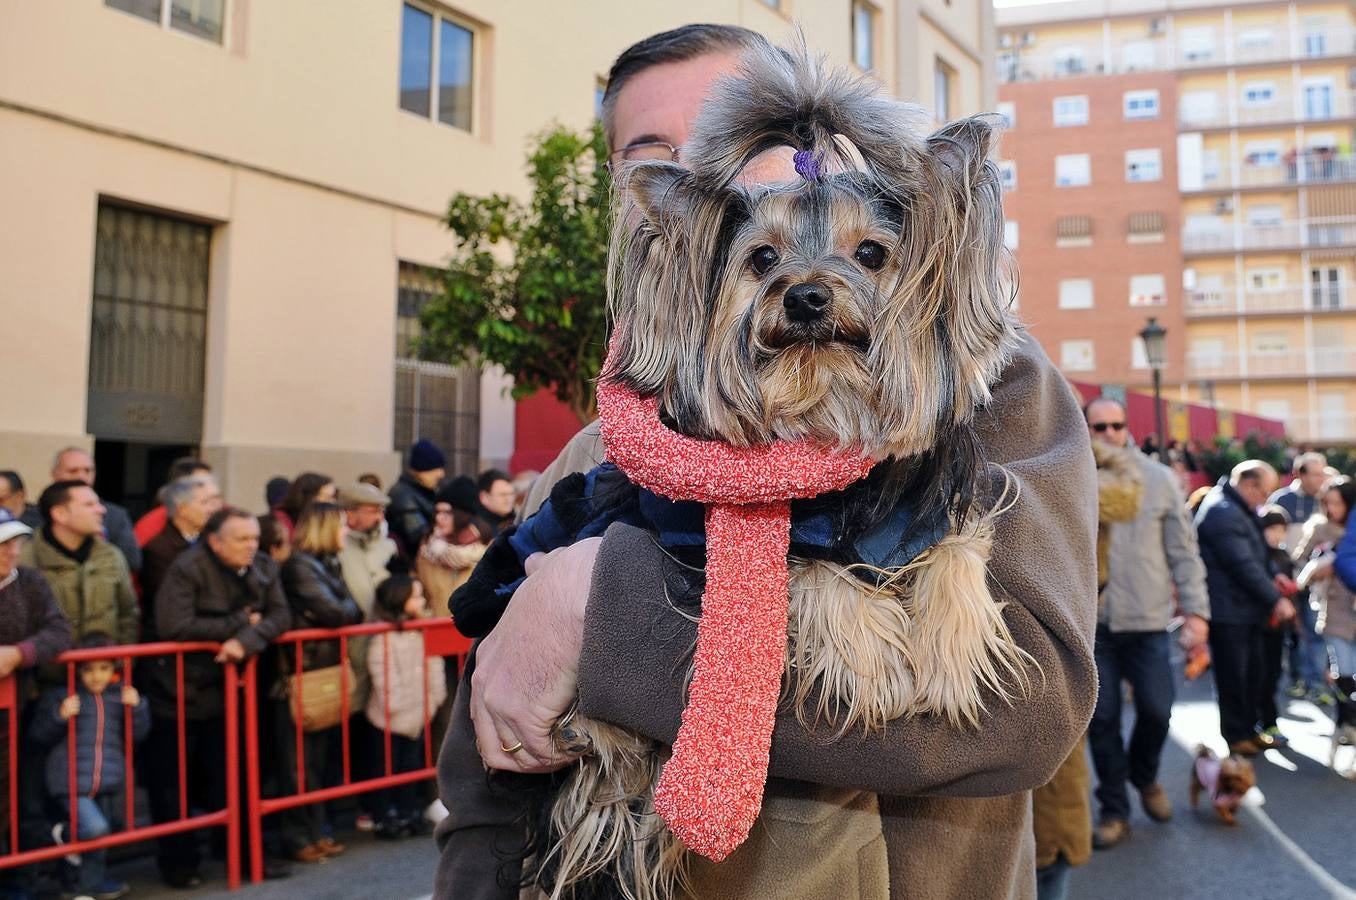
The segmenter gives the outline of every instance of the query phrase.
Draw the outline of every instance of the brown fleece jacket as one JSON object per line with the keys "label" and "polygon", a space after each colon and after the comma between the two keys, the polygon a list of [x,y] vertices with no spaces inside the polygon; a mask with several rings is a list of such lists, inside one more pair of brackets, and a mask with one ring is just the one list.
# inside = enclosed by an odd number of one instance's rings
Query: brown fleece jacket
{"label": "brown fleece jacket", "polygon": [[[991,695],[977,730],[925,716],[893,721],[881,734],[834,736],[831,729],[808,730],[785,708],[774,733],[764,813],[748,843],[722,864],[695,866],[697,897],[898,898],[958,900],[1035,897],[1030,790],[1048,782],[1086,728],[1095,701],[1096,679],[1092,656],[1096,592],[1097,482],[1086,429],[1070,389],[1033,340],[1027,337],[995,389],[994,402],[978,417],[977,430],[987,456],[993,497],[1001,495],[1007,478],[1011,508],[997,521],[989,584],[1015,640],[1041,667],[1029,694],[1010,705]],[[599,550],[587,612],[579,675],[580,711],[671,744],[677,731],[697,625],[676,614],[666,601],[665,582],[675,566],[643,530],[619,524],[610,528]],[[485,777],[476,753],[463,689],[440,758],[440,782],[450,814],[440,825],[437,897],[516,898],[517,865],[500,862],[521,837],[513,822],[518,811],[494,790],[513,776]]]}

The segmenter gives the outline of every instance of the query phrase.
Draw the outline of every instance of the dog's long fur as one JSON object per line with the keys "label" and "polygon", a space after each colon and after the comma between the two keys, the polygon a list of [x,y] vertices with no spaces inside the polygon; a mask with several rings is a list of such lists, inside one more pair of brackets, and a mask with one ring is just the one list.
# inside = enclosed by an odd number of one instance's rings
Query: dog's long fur
{"label": "dog's long fur", "polygon": [[[647,162],[622,171],[609,277],[615,342],[604,377],[659,398],[665,421],[680,432],[742,446],[800,438],[857,449],[879,460],[872,500],[845,529],[861,530],[882,521],[905,498],[951,525],[943,539],[905,566],[884,571],[820,560],[792,560],[786,695],[807,723],[873,732],[901,716],[934,715],[957,727],[977,727],[987,698],[1005,703],[1029,688],[1034,661],[1017,646],[988,587],[986,567],[1001,501],[977,489],[988,477],[971,425],[1016,342],[1003,270],[1001,193],[996,168],[988,159],[994,131],[986,119],[962,119],[923,139],[919,108],[887,98],[866,79],[830,70],[805,55],[757,45],[745,56],[739,77],[718,82],[684,149],[691,168]],[[652,789],[665,757],[662,747],[612,726],[580,719],[571,728],[585,733],[593,746],[558,790],[525,880],[554,898],[607,896],[661,900],[682,884],[685,852],[653,812]],[[826,175],[791,186],[742,188],[737,175],[760,153],[785,144],[812,153]],[[831,295],[824,321],[808,325],[787,318],[782,305],[788,287],[811,281]],[[878,270],[864,263],[867,241],[889,251]],[[778,260],[763,272],[751,261],[769,247]]]}

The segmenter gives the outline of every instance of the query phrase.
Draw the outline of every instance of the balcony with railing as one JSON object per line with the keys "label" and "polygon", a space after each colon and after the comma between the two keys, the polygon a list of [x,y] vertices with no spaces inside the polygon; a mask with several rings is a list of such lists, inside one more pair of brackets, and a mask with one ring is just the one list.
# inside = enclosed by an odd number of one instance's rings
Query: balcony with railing
{"label": "balcony with railing", "polygon": [[1356,348],[1338,347],[1316,347],[1306,350],[1296,350],[1208,353],[1188,352],[1186,358],[1186,374],[1188,378],[1210,380],[1348,376],[1356,374]]}
{"label": "balcony with railing", "polygon": [[1293,187],[1305,184],[1322,184],[1356,180],[1356,156],[1345,154],[1323,153],[1306,150],[1300,159],[1267,164],[1243,163],[1236,174],[1223,168],[1203,171],[1201,191],[1211,191],[1253,188]]}
{"label": "balcony with railing", "polygon": [[1356,412],[1328,412],[1318,411],[1312,414],[1293,414],[1284,418],[1286,433],[1291,439],[1302,442],[1329,442],[1337,444],[1356,443]]}
{"label": "balcony with railing", "polygon": [[1151,29],[1146,39],[1104,44],[1099,36],[1094,40],[1062,45],[1049,50],[1032,42],[1033,33],[1007,32],[1000,34],[998,69],[1000,82],[1034,81],[1091,75],[1204,68],[1221,66],[1328,59],[1356,54],[1356,29],[1342,25],[1327,29],[1305,29],[1295,32],[1285,29],[1243,31],[1226,41],[1222,37],[1202,42],[1179,36],[1175,42],[1168,41],[1166,28]]}
{"label": "balcony with railing", "polygon": [[1319,122],[1350,118],[1356,115],[1356,100],[1350,92],[1340,91],[1308,93],[1298,103],[1291,99],[1277,97],[1274,101],[1262,104],[1228,103],[1223,95],[1218,95],[1216,104],[1199,106],[1188,103],[1179,106],[1178,118],[1180,127],[1187,129],[1203,129],[1300,122]]}
{"label": "balcony with railing", "polygon": [[1185,308],[1187,315],[1194,317],[1339,312],[1356,310],[1356,294],[1348,283],[1326,283],[1321,286],[1289,286],[1270,288],[1257,288],[1234,285],[1200,287],[1185,292]]}
{"label": "balcony with railing", "polygon": [[1224,223],[1218,228],[1187,228],[1182,233],[1183,252],[1201,254],[1273,250],[1314,249],[1356,246],[1356,217],[1342,217],[1278,222],[1262,224]]}

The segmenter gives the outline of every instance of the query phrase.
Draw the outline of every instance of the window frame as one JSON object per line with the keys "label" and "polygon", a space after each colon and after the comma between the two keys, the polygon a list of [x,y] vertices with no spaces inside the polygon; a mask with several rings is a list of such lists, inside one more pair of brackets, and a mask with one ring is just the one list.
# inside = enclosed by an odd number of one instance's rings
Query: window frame
{"label": "window frame", "polygon": [[[400,9],[402,14],[400,56],[397,67],[397,111],[443,126],[465,134],[476,136],[480,135],[481,115],[481,79],[483,30],[479,24],[446,8],[440,7],[435,8],[414,0],[401,0]],[[471,107],[469,129],[444,121],[440,116],[440,64],[442,60],[442,25],[444,21],[469,33],[471,37],[470,70],[471,83],[469,94]],[[403,14],[406,7],[430,16],[432,20],[429,67],[429,108],[427,114],[405,108],[401,103],[402,86],[400,76],[400,65],[403,61]]]}
{"label": "window frame", "polygon": [[1015,191],[1018,185],[1018,180],[1017,165],[1015,160],[1005,159],[999,159],[994,162],[999,170],[1000,178],[1000,186],[1004,192]]}
{"label": "window frame", "polygon": [[198,41],[202,41],[228,50],[227,37],[229,30],[232,0],[221,0],[220,35],[215,39],[174,26],[172,18],[172,9],[174,0],[159,0],[159,13],[157,19],[153,20],[126,9],[113,5],[107,0],[102,0],[103,7],[128,16],[139,21],[158,25],[162,30]]}
{"label": "window frame", "polygon": [[[1061,310],[1086,310],[1095,308],[1095,286],[1092,278],[1063,278],[1058,281],[1058,289],[1057,308]],[[1071,294],[1074,285],[1087,285],[1085,304],[1081,298],[1066,297],[1066,287]]]}
{"label": "window frame", "polygon": [[[1161,114],[1161,97],[1158,89],[1136,89],[1123,92],[1122,105],[1123,119],[1129,121],[1157,120]],[[1131,102],[1142,101],[1151,97],[1153,101],[1151,113],[1137,112],[1132,115]]]}
{"label": "window frame", "polygon": [[[1096,371],[1095,340],[1086,338],[1060,340],[1060,368],[1065,371],[1076,372]],[[1087,349],[1086,364],[1081,361],[1075,364],[1070,361],[1070,350],[1076,348],[1081,350],[1085,345]]]}
{"label": "window frame", "polygon": [[933,101],[935,107],[939,105],[939,100],[944,102],[946,108],[934,108],[934,116],[938,121],[944,123],[953,119],[952,110],[957,70],[944,61],[940,56],[935,56],[934,61],[934,70]]}
{"label": "window frame", "polygon": [[[1243,83],[1239,89],[1239,102],[1241,106],[1252,109],[1263,108],[1274,105],[1279,97],[1277,81],[1261,79]],[[1264,87],[1269,91],[1270,97],[1264,101],[1249,98],[1249,92],[1254,91]]]}
{"label": "window frame", "polygon": [[[878,59],[879,8],[866,0],[853,0],[850,9],[850,60],[862,72],[875,72]],[[858,31],[859,12],[865,12],[869,30],[865,47],[868,56],[867,65],[863,65],[858,53],[860,47]]]}
{"label": "window frame", "polygon": [[994,112],[1004,120],[1005,126],[1008,130],[1014,130],[1017,125],[1016,103],[1012,101],[997,101]]}
{"label": "window frame", "polygon": [[[1162,155],[1161,148],[1139,148],[1127,149],[1124,153],[1124,174],[1126,183],[1149,183],[1159,181],[1163,179]],[[1132,167],[1144,168],[1151,157],[1155,166],[1153,177],[1132,177]]]}
{"label": "window frame", "polygon": [[[1092,181],[1090,154],[1085,153],[1079,154],[1064,154],[1056,155],[1054,162],[1054,180],[1056,188],[1090,186]],[[1075,160],[1081,158],[1084,162],[1084,169],[1086,173],[1086,180],[1080,181],[1061,181],[1060,171],[1061,165],[1061,160]]]}
{"label": "window frame", "polygon": [[[1128,304],[1132,307],[1158,307],[1165,306],[1167,302],[1166,279],[1164,275],[1159,273],[1132,274],[1129,278],[1128,291]],[[1144,281],[1156,279],[1156,290],[1150,291],[1142,290],[1145,286]],[[1141,297],[1147,297],[1147,301],[1136,301]],[[1137,280],[1141,289],[1137,291]]]}
{"label": "window frame", "polygon": [[[1089,124],[1090,118],[1089,99],[1087,95],[1063,95],[1052,98],[1052,126],[1058,128],[1069,127],[1077,127]],[[1067,101],[1081,101],[1081,115],[1069,116],[1067,110],[1065,115],[1061,116],[1061,103]]]}

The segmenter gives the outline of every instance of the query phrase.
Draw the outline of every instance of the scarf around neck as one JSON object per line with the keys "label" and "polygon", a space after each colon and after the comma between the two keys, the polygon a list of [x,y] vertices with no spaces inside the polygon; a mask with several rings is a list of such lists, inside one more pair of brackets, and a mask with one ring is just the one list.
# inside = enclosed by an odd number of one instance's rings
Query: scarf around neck
{"label": "scarf around neck", "polygon": [[655,789],[655,809],[688,849],[719,862],[745,841],[761,807],[786,648],[789,589],[787,558],[791,531],[790,502],[845,488],[867,476],[875,462],[852,449],[835,450],[799,440],[745,448],[682,436],[661,424],[657,398],[644,398],[619,384],[604,383],[598,388],[598,405],[606,457],[639,486],[674,501],[696,501],[705,505],[707,567],[689,695],[673,750]]}

